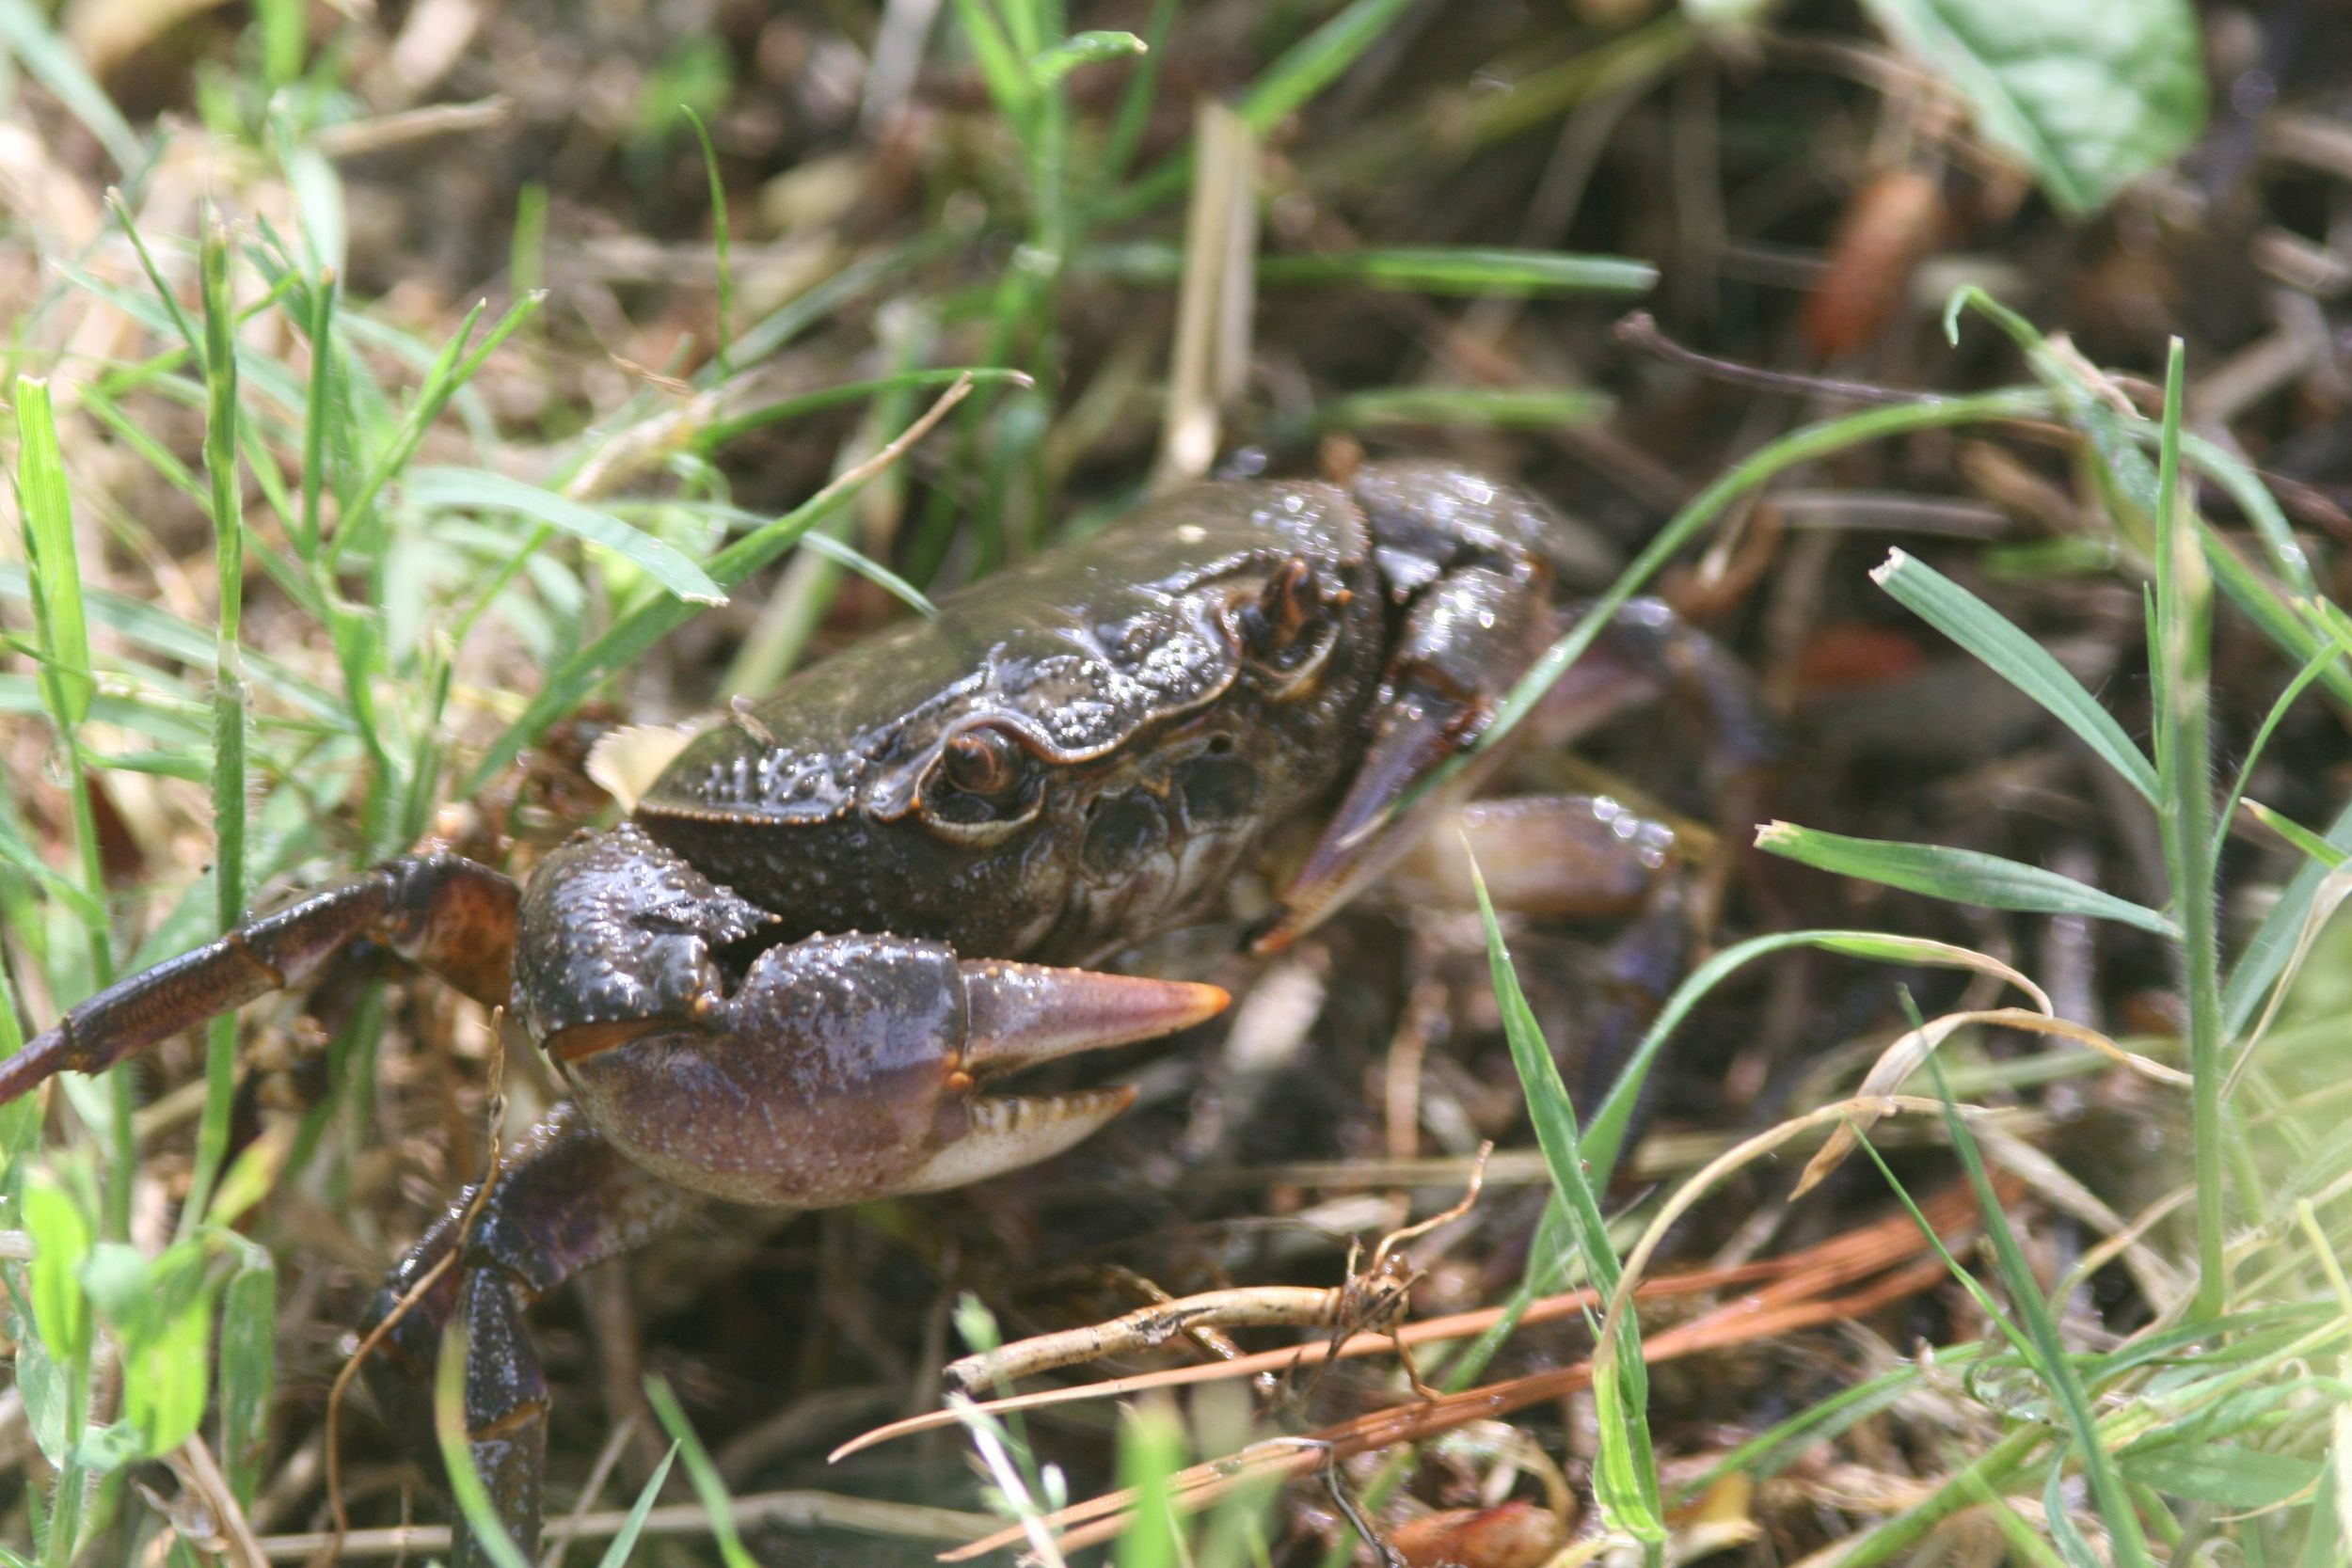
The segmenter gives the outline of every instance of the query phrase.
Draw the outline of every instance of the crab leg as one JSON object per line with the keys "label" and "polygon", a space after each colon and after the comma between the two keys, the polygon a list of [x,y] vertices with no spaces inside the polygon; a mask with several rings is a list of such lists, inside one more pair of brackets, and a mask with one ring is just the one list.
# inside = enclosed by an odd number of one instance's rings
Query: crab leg
{"label": "crab leg", "polygon": [[1389,884],[1403,902],[1474,909],[1473,865],[1497,907],[1527,914],[1576,918],[1623,915],[1638,910],[1660,884],[1661,873],[1685,858],[1674,828],[1640,816],[1606,796],[1558,795],[1512,797],[1467,802],[1436,825],[1399,861]]}
{"label": "crab leg", "polygon": [[268,992],[301,985],[350,942],[366,938],[441,976],[470,996],[494,1006],[507,1001],[518,894],[510,879],[460,856],[436,853],[393,861],[233,929],[209,944],[119,981],[72,1008],[56,1024],[0,1063],[0,1104],[16,1099],[58,1070],[97,1072],[172,1035]]}
{"label": "crab leg", "polygon": [[[464,1415],[470,1456],[501,1522],[528,1560],[535,1560],[543,1509],[542,1487],[549,1394],[524,1312],[531,1303],[583,1270],[644,1245],[695,1211],[699,1198],[632,1164],[600,1137],[572,1105],[563,1105],[508,1154],[496,1185],[466,1226],[476,1194],[469,1188],[389,1278],[367,1318],[369,1327],[383,1322],[436,1267],[443,1270],[393,1325],[367,1365],[370,1383],[383,1407],[421,1449],[430,1452],[432,1372],[444,1330],[454,1317],[465,1331]],[[492,1560],[459,1521],[453,1560],[458,1568],[479,1568]],[[462,1246],[453,1267],[443,1265]]]}

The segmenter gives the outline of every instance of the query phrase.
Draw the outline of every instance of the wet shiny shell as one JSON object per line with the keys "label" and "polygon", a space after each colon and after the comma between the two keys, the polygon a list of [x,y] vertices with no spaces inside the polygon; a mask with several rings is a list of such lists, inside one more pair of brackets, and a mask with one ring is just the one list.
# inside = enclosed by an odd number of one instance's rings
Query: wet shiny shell
{"label": "wet shiny shell", "polygon": [[1384,602],[1362,518],[1343,492],[1325,484],[1205,485],[1142,506],[1093,537],[999,573],[941,603],[937,619],[911,622],[812,666],[687,747],[636,808],[638,823],[710,876],[780,916],[785,934],[863,927],[946,941],[964,954],[1075,962],[1197,918],[1282,823],[1326,803],[1347,765],[1382,663]]}

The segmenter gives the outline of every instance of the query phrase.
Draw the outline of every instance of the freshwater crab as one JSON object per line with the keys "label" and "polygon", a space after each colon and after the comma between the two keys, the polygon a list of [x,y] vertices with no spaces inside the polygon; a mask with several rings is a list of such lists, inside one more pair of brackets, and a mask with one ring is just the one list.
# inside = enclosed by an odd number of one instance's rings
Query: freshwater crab
{"label": "freshwater crab", "polygon": [[[366,938],[520,1021],[573,1096],[515,1150],[486,1198],[463,1198],[392,1274],[374,1315],[413,1295],[378,1357],[424,1369],[453,1318],[466,1329],[465,1411],[475,1465],[526,1556],[537,1548],[548,1393],[523,1317],[532,1298],[671,1227],[704,1196],[804,1209],[949,1187],[1050,1157],[1116,1117],[1132,1094],[1114,1087],[1032,1098],[978,1094],[979,1083],[1027,1065],[1193,1025],[1226,1005],[1215,986],[1041,966],[1087,963],[1211,913],[1238,874],[1271,867],[1277,895],[1254,946],[1284,946],[1400,855],[1494,763],[1489,748],[1438,791],[1421,786],[1476,742],[1498,700],[1574,613],[1555,601],[1558,521],[1518,489],[1427,462],[1365,464],[1347,482],[1209,483],[1150,502],[1091,538],[1007,570],[918,619],[818,663],[689,742],[614,828],[577,834],[517,884],[472,860],[422,852],[334,885],[97,994],[0,1066],[0,1103],[61,1069],[97,1071],[215,1013],[311,978],[341,947]],[[1679,683],[1733,723],[1741,699],[1724,655],[1651,605],[1609,627],[1600,676],[1558,700],[1588,711]]]}

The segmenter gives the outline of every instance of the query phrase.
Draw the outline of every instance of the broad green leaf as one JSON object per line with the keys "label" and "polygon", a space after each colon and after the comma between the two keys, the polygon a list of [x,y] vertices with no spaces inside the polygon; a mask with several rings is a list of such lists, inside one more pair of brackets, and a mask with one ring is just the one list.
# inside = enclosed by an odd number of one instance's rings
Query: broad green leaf
{"label": "broad green leaf", "polygon": [[1970,105],[1983,137],[2025,162],[2056,206],[2074,216],[2096,213],[2126,183],[2165,163],[2191,143],[2205,123],[2206,91],[2197,19],[2188,0],[2069,0],[2064,4],[2026,4],[2016,0],[1866,0],[1866,7],[1887,31],[1952,86]]}
{"label": "broad green leaf", "polygon": [[2250,1512],[2278,1507],[2316,1485],[2323,1466],[2312,1459],[2259,1450],[2230,1442],[2176,1444],[2143,1454],[2125,1453],[2121,1460],[2126,1479],[2175,1497],[2235,1512]]}
{"label": "broad green leaf", "polygon": [[262,1479],[267,1446],[274,1375],[277,1282],[273,1263],[265,1250],[254,1247],[246,1263],[228,1282],[221,1308],[220,1381],[220,1457],[232,1491],[241,1502],[249,1505]]}
{"label": "broad green leaf", "polygon": [[1775,820],[1757,830],[1756,847],[1828,871],[1964,904],[2031,912],[2076,914],[2116,920],[2162,936],[2178,938],[2177,927],[2163,914],[2058,874],[1993,855],[1938,846],[1853,838]]}
{"label": "broad green leaf", "polygon": [[480,469],[425,468],[413,471],[405,482],[405,496],[414,504],[441,508],[512,512],[610,549],[647,573],[676,598],[702,604],[723,603],[726,594],[703,569],[673,546],[604,512],[542,488]]}
{"label": "broad green leaf", "polygon": [[52,1465],[61,1465],[74,1444],[72,1388],[78,1374],[53,1356],[41,1336],[35,1334],[19,1342],[14,1353],[13,1377],[22,1400],[27,1425],[40,1450]]}
{"label": "broad green leaf", "polygon": [[180,1447],[199,1427],[206,1402],[211,1301],[209,1293],[201,1293],[179,1305],[148,1334],[123,1346],[123,1419],[138,1433],[140,1457],[158,1457]]}
{"label": "broad green leaf", "polygon": [[91,1310],[80,1275],[91,1249],[94,1230],[78,1203],[63,1189],[38,1178],[27,1185],[23,1200],[24,1221],[35,1254],[25,1268],[35,1326],[51,1357],[61,1364],[73,1365],[88,1351],[91,1335]]}

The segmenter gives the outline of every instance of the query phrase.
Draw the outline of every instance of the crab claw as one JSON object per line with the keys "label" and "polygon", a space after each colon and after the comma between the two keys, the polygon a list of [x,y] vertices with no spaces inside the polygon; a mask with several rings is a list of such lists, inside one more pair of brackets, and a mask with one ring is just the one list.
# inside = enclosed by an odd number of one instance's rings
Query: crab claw
{"label": "crab claw", "polygon": [[815,1208],[950,1187],[1037,1162],[1068,1148],[1113,1118],[1133,1098],[1126,1088],[1014,1098],[978,1095],[978,1081],[1052,1059],[1167,1034],[1215,1016],[1228,997],[1211,986],[990,961],[961,961],[944,944],[886,935],[816,937],[760,954],[732,993],[699,997],[690,1016],[563,1032],[546,1043],[597,1131],[636,1163],[680,1185],[739,1201]]}

